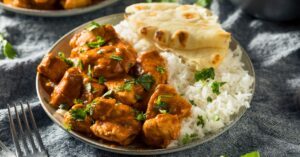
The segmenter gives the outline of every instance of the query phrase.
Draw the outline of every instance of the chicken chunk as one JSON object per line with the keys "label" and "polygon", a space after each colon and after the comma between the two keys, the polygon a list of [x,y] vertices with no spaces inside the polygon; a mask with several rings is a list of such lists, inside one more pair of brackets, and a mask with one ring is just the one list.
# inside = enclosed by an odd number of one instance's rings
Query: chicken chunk
{"label": "chicken chunk", "polygon": [[31,0],[31,4],[32,4],[34,8],[48,10],[55,9],[56,5],[56,2],[58,1],[54,0]]}
{"label": "chicken chunk", "polygon": [[139,131],[141,127],[139,123],[133,120],[129,120],[125,119],[124,120],[121,124],[121,122],[118,123],[109,121],[96,121],[96,123],[91,126],[91,129],[94,134],[98,137],[102,138],[108,141],[116,142],[122,145],[127,145],[131,143],[135,138],[139,132]]}
{"label": "chicken chunk", "polygon": [[88,51],[79,55],[79,58],[82,62],[85,68],[89,66],[91,67],[92,75],[93,77],[97,78],[99,77],[112,78],[116,77],[121,76],[128,73],[131,67],[135,64],[136,60],[136,53],[132,47],[131,46],[127,47],[125,43],[122,43],[125,41],[121,41],[116,44],[117,45],[109,46],[105,46],[100,48],[96,48]]}
{"label": "chicken chunk", "polygon": [[115,98],[119,101],[125,104],[133,106],[136,108],[139,108],[139,104],[137,104],[137,103],[140,98],[144,93],[143,87],[140,85],[135,83],[134,79],[133,78],[129,76],[125,76],[124,78],[113,79],[106,82],[105,81],[105,85],[109,88],[107,89],[110,90],[114,91],[113,94],[114,98]]}
{"label": "chicken chunk", "polygon": [[[75,34],[70,41],[69,45],[73,48],[84,46],[88,43],[93,42],[94,42],[97,40],[97,36],[103,38],[106,43],[113,39],[117,38],[117,35],[112,25],[104,25],[104,26],[100,26],[90,31],[85,29],[80,32]],[[66,0],[68,1],[70,0]]]}
{"label": "chicken chunk", "polygon": [[63,122],[66,128],[70,129],[84,133],[89,133],[91,132],[90,127],[92,124],[92,118],[84,112],[85,106],[84,106],[81,104],[75,104],[70,110],[64,114],[64,118]]}
{"label": "chicken chunk", "polygon": [[92,112],[92,117],[97,120],[105,120],[109,117],[111,113],[114,109],[116,102],[116,100],[114,99],[108,99],[100,97],[94,99],[92,103],[93,113]]}
{"label": "chicken chunk", "polygon": [[138,134],[141,129],[141,124],[135,118],[135,114],[134,110],[130,107],[126,105],[119,103],[112,105],[114,99],[109,99],[99,98],[98,101],[93,109],[93,117],[96,119],[103,119],[101,120],[97,120],[95,124],[91,126],[91,129],[94,134],[99,137],[107,140],[110,141],[116,142],[122,145],[127,145],[131,143]]}
{"label": "chicken chunk", "polygon": [[68,68],[69,66],[63,61],[59,58],[55,56],[51,53],[45,57],[39,65],[37,69],[38,72],[42,75],[50,79],[51,81],[56,83],[60,81],[63,76],[65,72]]}
{"label": "chicken chunk", "polygon": [[147,119],[149,119],[154,118],[157,114],[162,113],[167,113],[175,115],[177,115],[180,120],[186,117],[190,114],[191,106],[189,102],[179,95],[178,95],[176,91],[172,86],[165,84],[161,84],[159,85],[158,85],[151,97],[149,101],[148,106],[146,113],[147,115]]}
{"label": "chicken chunk", "polygon": [[153,86],[154,88],[159,84],[163,84],[167,83],[168,77],[168,75],[166,63],[165,59],[160,55],[158,51],[147,51],[149,52],[144,52],[137,60],[139,67],[139,72],[142,74],[149,74],[154,77],[155,82],[155,86]]}
{"label": "chicken chunk", "polygon": [[88,103],[92,102],[94,99],[103,95],[106,89],[107,88],[103,85],[98,83],[98,81],[92,78],[91,78],[83,73],[82,75],[83,77],[83,84],[85,88],[83,89],[82,93],[83,93],[81,97],[82,99],[83,100]]}
{"label": "chicken chunk", "polygon": [[51,95],[50,103],[53,107],[57,108],[60,104],[64,103],[69,105],[70,106],[74,105],[73,104],[73,101],[74,99],[79,97],[81,92],[82,84],[83,79],[81,74],[80,73],[78,68],[71,68],[67,70],[67,71],[60,82],[59,83],[54,89],[53,93]]}
{"label": "chicken chunk", "polygon": [[180,123],[180,121],[177,115],[165,114],[158,114],[155,118],[147,120],[145,122],[143,126],[143,133],[146,144],[150,145],[151,146],[164,148],[168,146],[171,140],[174,140],[178,138],[180,129],[181,128]]}
{"label": "chicken chunk", "polygon": [[16,7],[27,8],[31,8],[30,1],[28,0],[3,0],[3,3],[6,4]]}
{"label": "chicken chunk", "polygon": [[92,0],[60,0],[61,5],[65,8],[63,9],[71,9],[84,7],[92,4]]}

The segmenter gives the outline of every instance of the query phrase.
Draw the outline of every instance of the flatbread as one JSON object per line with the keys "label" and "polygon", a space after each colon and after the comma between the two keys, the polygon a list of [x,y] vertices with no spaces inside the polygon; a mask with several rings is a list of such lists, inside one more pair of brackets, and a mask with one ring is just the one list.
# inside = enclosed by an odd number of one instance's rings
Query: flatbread
{"label": "flatbread", "polygon": [[192,64],[196,63],[200,65],[196,67],[215,67],[219,65],[228,52],[229,45],[231,38],[231,34],[222,29],[221,25],[217,21],[217,17],[210,12],[209,10],[199,6],[193,5],[182,5],[175,3],[140,3],[129,6],[125,9],[127,14],[126,19],[132,29],[135,30],[138,35],[156,44],[158,48],[171,50],[173,52],[177,55],[179,55],[185,59],[187,63]]}

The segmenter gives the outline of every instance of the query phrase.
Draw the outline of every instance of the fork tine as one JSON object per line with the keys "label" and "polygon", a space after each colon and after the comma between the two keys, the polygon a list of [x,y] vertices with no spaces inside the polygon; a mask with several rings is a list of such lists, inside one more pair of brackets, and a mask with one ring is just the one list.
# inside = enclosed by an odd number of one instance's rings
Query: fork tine
{"label": "fork tine", "polygon": [[38,150],[34,142],[33,135],[28,122],[27,116],[24,110],[23,103],[20,103],[23,116],[23,120],[25,121],[26,126],[26,130],[28,134],[29,140],[32,146],[32,150],[33,152],[37,152]]}
{"label": "fork tine", "polygon": [[11,115],[10,107],[8,103],[7,106],[9,117],[10,129],[12,136],[14,144],[16,148],[17,156],[19,156],[17,157],[22,156],[22,152],[20,148],[20,144],[19,144],[16,131],[13,119]]}
{"label": "fork tine", "polygon": [[33,124],[34,131],[36,135],[37,139],[38,142],[41,149],[42,150],[47,152],[43,144],[40,134],[39,134],[35,120],[30,106],[28,102],[26,103],[27,105],[27,107],[29,111],[32,124]]}
{"label": "fork tine", "polygon": [[27,145],[26,139],[26,135],[24,133],[23,129],[19,116],[18,112],[16,108],[16,106],[14,103],[13,106],[15,111],[16,117],[18,124],[18,125],[20,132],[20,137],[22,140],[22,142],[24,146],[25,154],[27,155],[29,153],[29,149]]}

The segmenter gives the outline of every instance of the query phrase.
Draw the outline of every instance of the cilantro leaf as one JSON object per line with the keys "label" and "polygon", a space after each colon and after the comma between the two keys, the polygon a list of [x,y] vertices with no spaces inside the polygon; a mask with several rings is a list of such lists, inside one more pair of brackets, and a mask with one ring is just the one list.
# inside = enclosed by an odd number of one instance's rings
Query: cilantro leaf
{"label": "cilantro leaf", "polygon": [[96,41],[91,42],[87,43],[87,46],[91,48],[98,48],[103,45],[105,44],[105,40],[100,36],[97,36],[96,39]]}
{"label": "cilantro leaf", "polygon": [[260,157],[260,153],[258,151],[254,151],[249,153],[248,153],[241,156],[242,157]]}
{"label": "cilantro leaf", "polygon": [[0,33],[0,43],[2,43],[2,47],[3,55],[8,58],[11,59],[15,58],[17,54],[12,45],[5,39],[4,40],[4,36]]}
{"label": "cilantro leaf", "polygon": [[141,121],[145,121],[146,119],[146,114],[142,112],[137,112],[136,119],[136,120]]}
{"label": "cilantro leaf", "polygon": [[79,59],[76,64],[75,66],[80,68],[82,71],[84,67],[83,66],[82,60]]}
{"label": "cilantro leaf", "polygon": [[62,52],[58,52],[58,54],[59,58],[67,64],[67,65],[72,66],[73,66],[73,61],[65,57],[65,54]]}
{"label": "cilantro leaf", "polygon": [[113,91],[114,90],[108,90],[107,92],[103,94],[103,97],[107,98],[108,97],[112,97]]}
{"label": "cilantro leaf", "polygon": [[215,75],[214,68],[210,67],[212,68],[205,68],[200,71],[196,71],[194,76],[195,80],[196,81],[202,80],[200,81],[206,81],[208,79],[214,79]]}
{"label": "cilantro leaf", "polygon": [[196,3],[196,4],[201,6],[204,7],[209,7],[211,5],[212,1],[213,0],[197,0]]}
{"label": "cilantro leaf", "polygon": [[148,74],[145,74],[141,76],[136,80],[137,83],[143,86],[146,91],[149,91],[154,83],[155,83],[155,81],[152,75]]}
{"label": "cilantro leaf", "polygon": [[125,81],[125,83],[121,86],[119,86],[117,90],[120,91],[131,91],[132,87],[133,89],[134,80],[129,80]]}
{"label": "cilantro leaf", "polygon": [[208,103],[212,102],[212,98],[211,97],[207,97],[207,102],[210,102]]}
{"label": "cilantro leaf", "polygon": [[72,118],[79,121],[83,121],[85,118],[87,114],[85,111],[85,109],[81,108],[77,109],[71,109],[70,111]]}
{"label": "cilantro leaf", "polygon": [[197,118],[197,126],[198,126],[202,125],[200,126],[204,127],[205,123],[203,116],[198,115]]}
{"label": "cilantro leaf", "polygon": [[101,25],[93,21],[85,28],[85,29],[89,31],[91,31],[97,28],[101,27]]}
{"label": "cilantro leaf", "polygon": [[104,84],[106,82],[106,78],[105,80],[104,76],[100,76],[98,80],[99,85],[100,84]]}
{"label": "cilantro leaf", "polygon": [[197,106],[195,102],[193,101],[195,100],[189,100],[190,104],[194,106]]}
{"label": "cilantro leaf", "polygon": [[122,61],[123,59],[123,57],[121,56],[113,55],[111,56],[110,57],[110,58],[115,60],[118,61]]}
{"label": "cilantro leaf", "polygon": [[161,66],[156,66],[156,71],[160,73],[161,74],[165,73],[165,68]]}
{"label": "cilantro leaf", "polygon": [[220,94],[220,87],[224,85],[225,84],[227,83],[225,82],[218,82],[216,81],[212,83],[211,86],[212,92],[218,95]]}
{"label": "cilantro leaf", "polygon": [[162,101],[161,99],[164,98],[170,98],[173,96],[171,95],[159,95],[156,100],[155,103],[155,104],[154,108],[160,112],[160,113],[164,114],[168,112],[167,107],[167,103]]}
{"label": "cilantro leaf", "polygon": [[75,104],[83,104],[83,100],[79,99],[74,99],[73,102]]}
{"label": "cilantro leaf", "polygon": [[92,92],[92,87],[91,83],[87,83],[86,85],[85,83],[85,90],[90,93]]}
{"label": "cilantro leaf", "polygon": [[90,64],[88,66],[88,70],[87,74],[90,79],[92,79],[92,68]]}
{"label": "cilantro leaf", "polygon": [[183,137],[181,142],[183,143],[181,144],[186,144],[191,142],[193,140],[199,136],[195,133],[192,134],[185,134],[184,137]]}

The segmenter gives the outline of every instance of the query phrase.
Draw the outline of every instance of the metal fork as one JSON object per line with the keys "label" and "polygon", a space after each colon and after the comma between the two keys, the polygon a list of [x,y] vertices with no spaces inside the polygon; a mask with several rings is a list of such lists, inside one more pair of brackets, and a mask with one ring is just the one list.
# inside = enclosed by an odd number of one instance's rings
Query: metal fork
{"label": "metal fork", "polygon": [[[23,106],[23,103],[20,103],[21,108],[23,117],[22,115],[21,119],[17,111],[16,105],[14,103],[13,105],[17,122],[16,125],[15,125],[10,108],[9,104],[7,105],[9,117],[10,126],[10,130],[16,150],[17,157],[48,157],[49,155],[42,142],[42,140],[37,128],[37,127],[31,108],[28,102],[27,103],[27,109],[29,113],[29,118],[27,118],[27,116]],[[25,125],[26,126],[23,130],[23,125]],[[31,125],[33,129],[31,129],[30,125],[31,123]],[[23,124],[22,126],[21,120],[22,120]],[[16,126],[17,124],[18,128]]]}

